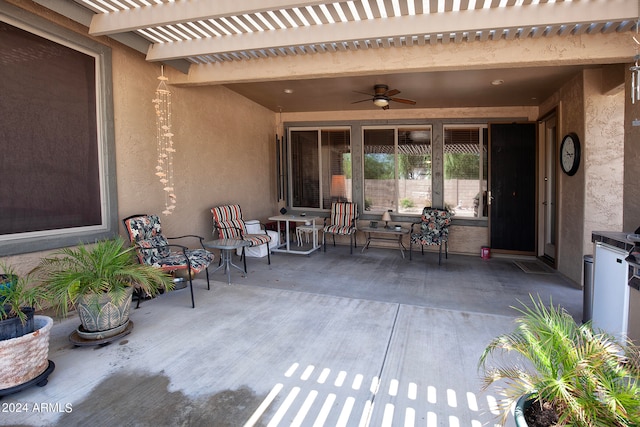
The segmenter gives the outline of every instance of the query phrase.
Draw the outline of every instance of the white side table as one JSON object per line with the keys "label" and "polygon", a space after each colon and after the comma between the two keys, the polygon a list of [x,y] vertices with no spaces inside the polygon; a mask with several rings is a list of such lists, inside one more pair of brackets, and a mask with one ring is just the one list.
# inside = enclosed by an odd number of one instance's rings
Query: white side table
{"label": "white side table", "polygon": [[313,235],[313,242],[319,242],[318,235],[318,231],[323,229],[323,225],[308,225],[300,225],[296,227],[297,242],[298,246],[303,246],[303,238],[306,237],[306,243],[310,243],[310,235]]}
{"label": "white side table", "polygon": [[272,252],[278,252],[302,255],[308,255],[317,250],[322,249],[316,238],[310,248],[305,250],[306,249],[296,250],[291,248],[290,243],[290,236],[289,231],[291,222],[310,224],[311,226],[315,226],[317,221],[321,220],[321,218],[317,216],[295,215],[282,214],[267,218],[271,221],[277,222],[277,230],[279,235],[281,231],[281,222],[285,222],[285,233],[286,237],[284,242],[281,242],[279,246],[272,249]]}

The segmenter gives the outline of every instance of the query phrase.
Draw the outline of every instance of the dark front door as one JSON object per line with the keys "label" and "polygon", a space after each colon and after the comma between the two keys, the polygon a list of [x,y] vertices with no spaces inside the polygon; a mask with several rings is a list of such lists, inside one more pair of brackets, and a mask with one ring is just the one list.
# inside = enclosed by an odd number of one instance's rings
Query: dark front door
{"label": "dark front door", "polygon": [[512,124],[490,124],[490,187],[491,193],[490,210],[490,229],[491,249],[497,251],[528,253],[535,254],[536,234],[535,192],[536,186],[535,174],[536,168],[536,127],[534,123],[516,123]]}

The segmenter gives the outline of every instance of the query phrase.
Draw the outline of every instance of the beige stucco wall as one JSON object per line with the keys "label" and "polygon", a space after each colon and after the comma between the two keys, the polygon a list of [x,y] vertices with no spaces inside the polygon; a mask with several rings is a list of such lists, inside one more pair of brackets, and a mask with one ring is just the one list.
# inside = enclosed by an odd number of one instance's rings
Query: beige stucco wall
{"label": "beige stucco wall", "polygon": [[486,119],[515,118],[535,121],[538,117],[538,107],[523,107],[517,106],[515,107],[465,108],[429,108],[395,109],[384,110],[380,109],[361,111],[336,111],[314,112],[284,112],[276,117],[276,127],[285,122],[310,122],[317,121],[321,122],[336,121],[375,120],[389,120],[412,119],[424,120],[433,119]]}
{"label": "beige stucco wall", "polygon": [[[172,97],[173,138],[176,151],[174,155],[174,175],[177,206],[172,215],[160,215],[167,235],[195,234],[210,237],[212,224],[209,208],[222,204],[239,203],[247,219],[263,219],[276,210],[275,197],[275,130],[273,124],[274,113],[221,86],[179,88],[170,86],[172,77],[177,71],[164,67]],[[147,63],[141,54],[126,48],[116,48],[113,53],[116,154],[119,212],[120,218],[137,213],[161,213],[164,209],[164,191],[155,174],[156,158],[156,135],[155,112],[152,102],[161,71],[160,66]]]}
{"label": "beige stucco wall", "polygon": [[583,162],[585,173],[585,214],[583,226],[583,254],[593,254],[592,231],[601,230],[622,231],[623,207],[623,181],[624,139],[624,93],[621,88],[612,92],[604,93],[603,69],[584,71],[585,111],[585,139],[589,143],[584,145]]}
{"label": "beige stucco wall", "polygon": [[[173,137],[176,150],[174,162],[175,176],[175,190],[178,200],[174,214],[160,217],[167,235],[196,234],[211,238],[212,224],[209,209],[220,204],[239,203],[246,218],[264,219],[276,210],[275,181],[275,140],[274,113],[221,86],[179,88],[169,86],[172,93]],[[134,213],[160,213],[164,208],[164,193],[156,175],[156,135],[155,112],[152,100],[159,82],[160,65],[146,62],[144,55],[107,38],[93,39],[112,47],[113,96],[119,220]],[[15,5],[83,35],[87,35],[87,29],[27,1],[10,0]],[[50,252],[38,252],[8,257],[0,259],[13,265],[19,274],[24,274],[36,265],[40,258]],[[177,71],[165,66],[165,72],[170,84]]]}
{"label": "beige stucco wall", "polygon": [[542,116],[557,106],[558,112],[558,144],[568,132],[576,132],[581,142],[581,164],[575,176],[568,176],[558,169],[558,227],[557,270],[577,284],[583,284],[583,255],[592,253],[591,232],[595,230],[621,231],[622,225],[623,201],[623,150],[624,130],[623,115],[625,94],[622,90],[611,90],[611,84],[602,68],[584,71],[567,83],[541,106]]}
{"label": "beige stucco wall", "polygon": [[[584,185],[585,173],[584,162],[581,162],[581,166],[575,175],[570,177],[558,170],[558,213],[557,224],[558,230],[557,253],[557,269],[569,278],[577,283],[581,282],[581,274],[583,251],[583,244],[584,196],[585,192]],[[582,75],[578,75],[559,90],[558,94],[559,110],[559,121],[558,134],[560,141],[568,132],[576,132],[584,148],[589,142],[585,140],[584,121],[584,84]]]}

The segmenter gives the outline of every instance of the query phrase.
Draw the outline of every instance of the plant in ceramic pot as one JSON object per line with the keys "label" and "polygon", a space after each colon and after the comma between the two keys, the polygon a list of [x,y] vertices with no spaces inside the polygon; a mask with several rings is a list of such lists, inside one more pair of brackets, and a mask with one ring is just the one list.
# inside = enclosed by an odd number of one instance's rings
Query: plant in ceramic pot
{"label": "plant in ceramic pot", "polygon": [[90,246],[82,244],[76,247],[61,249],[49,257],[43,258],[36,270],[44,284],[49,298],[62,316],[66,316],[70,307],[75,306],[80,318],[82,328],[86,332],[108,331],[120,328],[128,322],[133,289],[137,289],[149,295],[156,295],[163,289],[169,290],[174,287],[170,276],[159,269],[149,265],[139,264],[131,246],[125,246],[123,238],[118,238],[99,241]]}
{"label": "plant in ceramic pot", "polygon": [[[501,422],[503,426],[509,416],[511,408],[516,404],[515,417],[517,426],[602,426],[615,427],[640,425],[640,349],[631,343],[620,343],[611,335],[593,330],[590,323],[578,325],[567,311],[560,307],[554,307],[552,303],[547,307],[541,300],[531,297],[531,307],[522,303],[522,308],[514,308],[522,315],[516,319],[516,329],[512,332],[498,336],[491,341],[480,357],[479,366],[483,371],[485,389],[494,383],[505,398],[499,403],[502,413]],[[489,356],[499,360],[495,367],[487,366]]]}
{"label": "plant in ceramic pot", "polygon": [[32,281],[30,275],[22,276],[18,276],[12,267],[0,262],[0,268],[4,273],[0,275],[0,340],[15,338],[34,331],[33,317],[35,309],[41,305],[44,295],[42,288],[31,284]]}

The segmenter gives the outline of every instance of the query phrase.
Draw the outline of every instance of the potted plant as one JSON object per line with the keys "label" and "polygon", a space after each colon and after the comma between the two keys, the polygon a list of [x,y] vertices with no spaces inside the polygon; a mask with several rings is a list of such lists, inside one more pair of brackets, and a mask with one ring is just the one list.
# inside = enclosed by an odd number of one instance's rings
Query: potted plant
{"label": "potted plant", "polygon": [[43,297],[42,288],[37,286],[30,286],[31,280],[29,275],[23,277],[17,275],[12,267],[0,262],[0,268],[4,273],[0,275],[0,340],[15,338],[19,337],[25,334],[33,332],[34,328],[33,319],[35,307],[40,305]]}
{"label": "potted plant", "polygon": [[[513,332],[495,337],[480,356],[479,366],[483,371],[485,389],[496,382],[504,398],[500,403],[502,413],[501,424],[506,422],[512,406],[516,403],[515,416],[516,425],[532,427],[545,426],[640,426],[640,350],[630,342],[620,343],[611,335],[593,330],[590,323],[578,325],[567,311],[560,307],[545,306],[541,299],[536,300],[531,296],[532,305],[515,309],[522,315],[516,319],[516,327]],[[487,367],[487,361],[490,356],[498,357],[497,353],[504,357],[496,367]]]}
{"label": "potted plant", "polygon": [[98,333],[95,339],[109,336],[103,331],[115,331],[122,330],[129,320],[129,308],[131,303],[133,290],[137,289],[149,295],[156,295],[163,289],[169,290],[173,288],[171,277],[160,269],[149,265],[139,264],[135,256],[133,247],[125,246],[124,240],[120,237],[100,241],[90,246],[82,244],[72,248],[64,248],[56,252],[52,256],[44,258],[36,269],[43,282],[49,299],[60,314],[65,318],[70,307],[74,306],[80,318],[82,331],[86,333]]}
{"label": "potted plant", "polygon": [[32,275],[18,276],[12,267],[5,264],[0,263],[0,267],[4,273],[0,275],[0,396],[14,392],[33,381],[39,385],[46,385],[46,378],[55,366],[48,359],[49,333],[54,321],[48,316],[34,315],[35,309],[41,306],[45,297],[42,287],[32,285]]}

